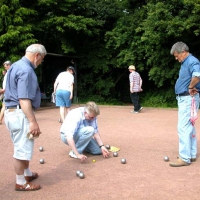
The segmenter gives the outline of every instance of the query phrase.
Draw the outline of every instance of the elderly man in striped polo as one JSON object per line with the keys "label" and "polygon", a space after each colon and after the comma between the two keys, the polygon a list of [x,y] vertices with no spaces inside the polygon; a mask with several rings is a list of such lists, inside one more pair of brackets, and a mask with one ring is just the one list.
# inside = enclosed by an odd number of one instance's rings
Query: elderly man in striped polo
{"label": "elderly man in striped polo", "polygon": [[143,91],[142,90],[142,80],[139,73],[134,70],[136,70],[134,65],[130,65],[128,69],[129,69],[130,75],[129,73],[130,89],[130,94],[131,100],[133,104],[134,108],[133,111],[130,112],[134,113],[138,113],[144,108],[142,107],[141,106],[139,100],[139,92]]}

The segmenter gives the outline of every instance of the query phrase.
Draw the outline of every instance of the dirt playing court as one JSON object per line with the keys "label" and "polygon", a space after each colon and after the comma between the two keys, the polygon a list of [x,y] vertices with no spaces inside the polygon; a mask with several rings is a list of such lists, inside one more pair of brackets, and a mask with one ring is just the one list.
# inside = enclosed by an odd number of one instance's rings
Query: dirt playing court
{"label": "dirt playing court", "polygon": [[[35,146],[33,159],[30,164],[31,170],[39,173],[39,178],[33,181],[42,185],[42,189],[31,192],[18,192],[14,190],[15,180],[15,175],[12,162],[13,146],[11,142],[9,134],[4,123],[0,127],[1,140],[0,141],[0,161],[1,165],[0,170],[0,200],[41,200],[112,200],[200,200],[200,159],[188,166],[177,168],[170,167],[168,162],[164,162],[164,156],[168,156],[171,159],[175,159],[178,154],[177,115],[177,109],[164,109],[144,108],[142,112],[138,114],[134,114],[130,113],[132,106],[99,106],[101,114],[98,117],[99,131],[105,145],[109,144],[120,148],[118,157],[115,157],[111,154],[109,158],[105,159],[101,156],[88,155],[87,161],[83,163],[76,159],[70,158],[68,155],[70,149],[61,141],[59,132],[60,124],[58,123],[59,115],[59,108],[44,108],[37,111],[36,116],[39,123],[42,134],[35,142]],[[81,179],[76,176],[77,169],[83,171],[85,175],[85,179]],[[196,120],[197,136],[200,134],[200,119]],[[126,158],[127,164],[121,164],[121,158]],[[38,163],[41,158],[45,160],[44,164]],[[43,152],[38,151],[41,146],[44,148]],[[73,105],[72,109],[79,106],[80,105]],[[91,162],[94,158],[97,162]]]}

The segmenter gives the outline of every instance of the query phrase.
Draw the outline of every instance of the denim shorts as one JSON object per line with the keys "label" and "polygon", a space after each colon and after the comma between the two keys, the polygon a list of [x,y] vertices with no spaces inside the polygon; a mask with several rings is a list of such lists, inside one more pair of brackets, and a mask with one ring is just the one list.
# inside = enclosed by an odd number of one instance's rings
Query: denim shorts
{"label": "denim shorts", "polygon": [[31,160],[33,153],[34,144],[34,140],[31,140],[27,138],[27,134],[29,131],[29,122],[25,115],[21,109],[16,109],[12,110],[6,109],[5,112],[5,123],[10,133],[11,138],[14,145],[14,153],[13,157],[20,160]]}
{"label": "denim shorts", "polygon": [[56,106],[63,107],[70,107],[71,105],[71,100],[70,98],[71,92],[66,90],[57,90],[56,93]]}

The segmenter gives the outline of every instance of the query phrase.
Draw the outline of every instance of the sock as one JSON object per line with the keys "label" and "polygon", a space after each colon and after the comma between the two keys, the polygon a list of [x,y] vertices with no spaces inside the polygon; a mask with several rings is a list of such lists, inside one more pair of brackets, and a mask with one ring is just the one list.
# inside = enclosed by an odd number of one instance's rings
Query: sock
{"label": "sock", "polygon": [[32,176],[32,173],[29,168],[28,168],[24,170],[24,176]]}
{"label": "sock", "polygon": [[16,183],[20,185],[24,185],[26,182],[24,175],[16,175]]}

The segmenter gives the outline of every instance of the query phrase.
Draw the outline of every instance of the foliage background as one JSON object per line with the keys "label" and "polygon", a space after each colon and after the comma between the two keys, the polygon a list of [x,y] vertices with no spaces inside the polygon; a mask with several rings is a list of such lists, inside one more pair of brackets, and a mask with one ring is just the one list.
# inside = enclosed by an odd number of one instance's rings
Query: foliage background
{"label": "foliage background", "polygon": [[[128,66],[132,64],[136,66],[137,71],[141,74],[143,81],[143,88],[144,92],[140,93],[143,106],[153,106],[172,107],[176,106],[176,102],[174,92],[174,85],[178,75],[180,65],[169,53],[172,45],[178,41],[182,41],[188,44],[190,48],[190,52],[198,58],[200,58],[199,46],[200,20],[200,0],[170,0],[166,1],[152,0],[59,0],[34,0],[30,1],[22,0],[0,0],[0,62],[2,63],[6,60],[15,61],[24,55],[25,48],[32,43],[42,43],[46,48],[48,52],[70,56],[75,56],[79,58],[77,61],[77,88],[79,101],[93,100],[99,103],[110,104],[122,104],[131,103],[129,95]],[[43,72],[37,71],[39,76]],[[2,75],[0,75],[0,79],[2,82]],[[43,80],[39,78],[40,83]]]}

